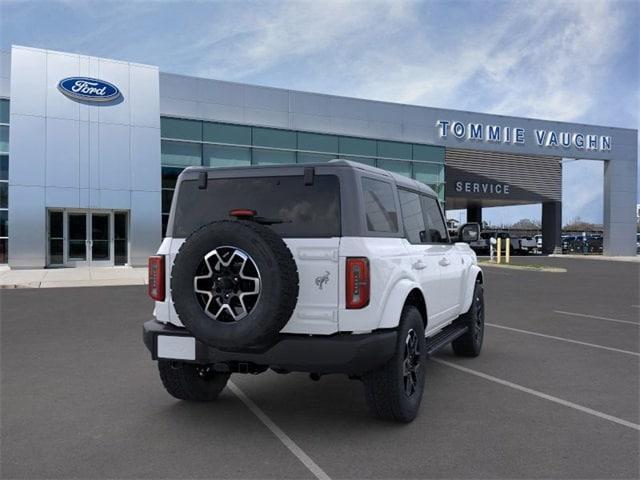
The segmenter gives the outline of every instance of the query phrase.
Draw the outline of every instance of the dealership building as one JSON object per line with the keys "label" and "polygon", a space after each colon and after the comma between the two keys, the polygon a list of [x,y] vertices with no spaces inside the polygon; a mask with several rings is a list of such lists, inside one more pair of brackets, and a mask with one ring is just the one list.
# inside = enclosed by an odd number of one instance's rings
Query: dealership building
{"label": "dealership building", "polygon": [[571,158],[604,161],[604,253],[608,255],[636,255],[637,130],[513,117],[341,97],[164,73],[154,66],[13,45],[11,51],[0,52],[0,261],[14,268],[104,265],[144,265],[161,241],[177,176],[186,166],[203,165],[213,167],[322,162],[339,157],[371,165],[417,179],[434,188],[447,209],[466,209],[468,220],[482,220],[482,207],[541,204],[544,252],[556,252],[561,243],[562,193],[562,159]]}

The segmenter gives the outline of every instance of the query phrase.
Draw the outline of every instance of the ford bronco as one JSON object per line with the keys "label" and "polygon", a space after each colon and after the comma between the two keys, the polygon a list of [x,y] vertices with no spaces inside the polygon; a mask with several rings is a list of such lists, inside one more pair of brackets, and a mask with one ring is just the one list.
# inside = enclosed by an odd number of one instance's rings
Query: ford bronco
{"label": "ford bronco", "polygon": [[[367,402],[374,416],[407,422],[416,417],[424,390],[426,358],[450,342],[456,355],[471,357],[480,354],[484,329],[483,275],[468,243],[451,243],[437,195],[427,186],[417,181],[359,163],[337,159],[326,163],[224,168],[189,167],[179,175],[165,237],[156,255],[149,259],[149,294],[155,301],[154,318],[143,325],[143,340],[158,364],[162,384],[171,395],[182,400],[207,401],[217,398],[232,373],[260,373],[270,369],[278,373],[309,372],[314,380],[327,373],[341,373],[363,382]],[[478,224],[462,225],[458,238],[468,241],[479,238]]]}

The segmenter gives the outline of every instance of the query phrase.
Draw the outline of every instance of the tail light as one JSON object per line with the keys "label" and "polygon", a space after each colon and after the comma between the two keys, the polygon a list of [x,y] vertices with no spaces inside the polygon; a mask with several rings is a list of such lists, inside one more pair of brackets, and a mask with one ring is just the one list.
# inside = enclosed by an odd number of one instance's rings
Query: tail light
{"label": "tail light", "polygon": [[370,283],[369,262],[367,258],[361,257],[348,257],[346,261],[346,309],[358,309],[366,307],[369,303],[370,293]]}
{"label": "tail light", "polygon": [[151,298],[156,301],[165,301],[165,259],[164,255],[149,256],[148,263],[148,293]]}

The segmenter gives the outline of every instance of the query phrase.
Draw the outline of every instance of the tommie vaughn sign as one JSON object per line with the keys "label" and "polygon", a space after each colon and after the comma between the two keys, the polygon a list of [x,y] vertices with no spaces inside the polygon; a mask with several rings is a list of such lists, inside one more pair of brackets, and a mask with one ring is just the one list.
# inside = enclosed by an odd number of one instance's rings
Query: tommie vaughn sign
{"label": "tommie vaughn sign", "polygon": [[58,84],[58,88],[64,95],[75,99],[93,102],[108,102],[118,99],[121,95],[120,90],[114,85],[108,82],[94,78],[84,77],[70,77],[61,80]]}
{"label": "tommie vaughn sign", "polygon": [[[496,125],[487,125],[480,123],[464,123],[459,121],[437,120],[436,125],[440,138],[446,138],[450,135],[463,141],[514,144],[524,145],[526,141],[526,132],[525,128]],[[538,146],[545,148],[573,147],[579,149],[584,149],[594,151],[611,151],[612,138],[609,136],[539,129],[534,129],[534,140]]]}

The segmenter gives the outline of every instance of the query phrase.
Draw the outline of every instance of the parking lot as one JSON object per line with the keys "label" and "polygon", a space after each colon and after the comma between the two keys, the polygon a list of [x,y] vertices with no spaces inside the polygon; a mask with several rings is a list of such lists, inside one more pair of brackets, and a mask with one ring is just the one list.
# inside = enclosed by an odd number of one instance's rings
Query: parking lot
{"label": "parking lot", "polygon": [[[172,399],[162,388],[155,366],[141,340],[142,323],[150,317],[152,306],[142,286],[126,287],[0,290],[1,338],[1,473],[3,478],[557,478],[638,478],[640,429],[639,264],[581,259],[535,258],[535,262],[568,268],[566,274],[485,268],[487,323],[483,354],[475,359],[456,358],[448,347],[428,363],[426,392],[419,417],[409,425],[387,423],[368,417],[361,383],[338,376],[327,376],[314,383],[304,374],[235,375],[219,401],[209,404],[187,404]],[[519,257],[515,263],[533,260]]]}

